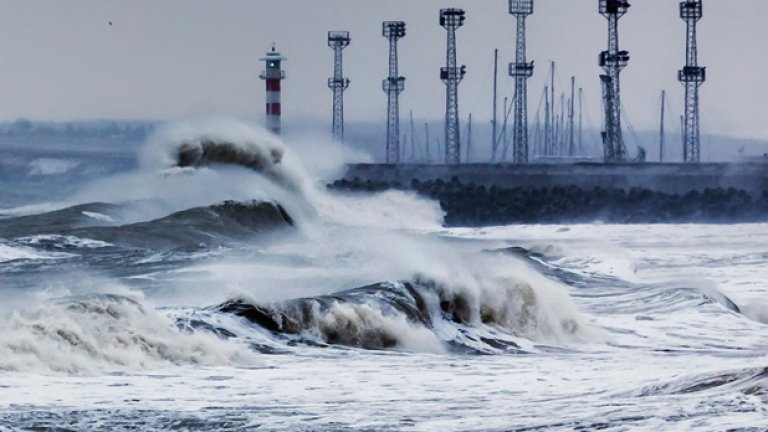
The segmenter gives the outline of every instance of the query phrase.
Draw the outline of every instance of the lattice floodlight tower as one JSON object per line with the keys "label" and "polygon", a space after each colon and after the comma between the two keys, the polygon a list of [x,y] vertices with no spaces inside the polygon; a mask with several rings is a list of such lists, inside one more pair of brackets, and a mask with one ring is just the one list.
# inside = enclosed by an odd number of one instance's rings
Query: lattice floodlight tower
{"label": "lattice floodlight tower", "polygon": [[350,45],[351,39],[348,31],[328,31],[328,45],[334,50],[334,76],[328,79],[328,86],[333,92],[333,115],[332,132],[334,140],[342,143],[344,138],[343,97],[344,91],[348,88],[350,81],[343,77],[343,63],[342,50]]}
{"label": "lattice floodlight tower", "polygon": [[281,82],[286,76],[281,67],[281,63],[287,59],[280,54],[273,45],[271,51],[267,53],[265,57],[259,59],[265,62],[266,67],[259,77],[266,82],[266,123],[267,129],[278,135],[281,133]]}
{"label": "lattice floodlight tower", "polygon": [[699,104],[699,88],[706,80],[706,68],[698,66],[697,51],[697,23],[703,16],[702,0],[688,0],[680,3],[680,16],[686,22],[687,30],[686,57],[686,66],[678,72],[678,79],[685,87],[685,110],[683,140],[683,148],[684,162],[700,162],[700,127]]}
{"label": "lattice floodlight tower", "polygon": [[382,27],[382,35],[389,40],[389,74],[388,78],[384,80],[382,88],[387,95],[388,99],[387,136],[386,157],[387,163],[394,164],[400,162],[399,106],[399,94],[404,91],[405,78],[400,76],[398,70],[398,55],[397,44],[399,39],[405,36],[406,32],[406,26],[404,22],[400,21],[384,21]]}
{"label": "lattice floodlight tower", "polygon": [[457,67],[456,52],[456,30],[464,24],[465,18],[465,10],[450,8],[440,10],[440,25],[447,30],[447,65],[441,69],[440,77],[447,87],[446,104],[445,135],[445,164],[460,164],[460,134],[458,104],[458,86],[467,72],[465,66]]}
{"label": "lattice floodlight tower", "polygon": [[528,162],[528,131],[527,108],[527,80],[533,75],[534,63],[526,61],[526,17],[534,13],[534,0],[509,0],[509,13],[515,16],[517,20],[516,55],[515,62],[509,64],[509,75],[515,79],[514,123],[513,142],[513,159],[515,163],[523,164]]}
{"label": "lattice floodlight tower", "polygon": [[608,50],[601,53],[599,57],[599,63],[606,73],[600,76],[603,90],[605,118],[605,130],[602,134],[603,140],[605,162],[623,162],[628,158],[622,135],[621,122],[620,82],[619,78],[621,70],[626,67],[630,58],[628,52],[619,50],[619,42],[618,21],[627,11],[630,6],[628,0],[599,0],[599,13],[608,19]]}

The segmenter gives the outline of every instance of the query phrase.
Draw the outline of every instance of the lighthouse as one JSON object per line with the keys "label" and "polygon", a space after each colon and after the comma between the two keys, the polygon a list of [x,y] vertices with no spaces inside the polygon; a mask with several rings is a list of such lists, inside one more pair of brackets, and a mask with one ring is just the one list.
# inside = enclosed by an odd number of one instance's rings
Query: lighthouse
{"label": "lighthouse", "polygon": [[271,50],[265,56],[259,60],[265,62],[265,67],[260,76],[261,79],[266,81],[266,127],[275,134],[279,135],[281,131],[281,82],[285,77],[285,73],[282,69],[282,61],[288,60],[278,52],[277,52],[274,43]]}

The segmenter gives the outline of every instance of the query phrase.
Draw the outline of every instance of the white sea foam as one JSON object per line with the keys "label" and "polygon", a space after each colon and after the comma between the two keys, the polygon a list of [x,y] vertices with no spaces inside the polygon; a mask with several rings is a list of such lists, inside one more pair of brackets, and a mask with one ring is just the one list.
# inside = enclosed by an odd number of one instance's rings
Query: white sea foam
{"label": "white sea foam", "polygon": [[313,327],[326,335],[330,333],[336,335],[335,343],[356,346],[372,346],[379,347],[386,346],[390,341],[394,341],[394,348],[413,352],[446,353],[445,347],[435,334],[425,327],[410,322],[402,315],[385,314],[376,305],[366,304],[346,304],[336,303],[325,313],[319,315]]}
{"label": "white sea foam", "polygon": [[20,259],[39,259],[45,257],[31,250],[19,248],[15,248],[7,245],[0,245],[0,262],[5,262]]}
{"label": "white sea foam", "polygon": [[115,369],[124,370],[152,369],[172,365],[253,365],[254,358],[245,347],[222,341],[206,333],[184,335],[161,316],[135,299],[110,295],[101,295],[52,301],[26,311],[18,311],[6,322],[0,323],[0,370],[74,374],[93,374]]}
{"label": "white sea foam", "polygon": [[53,252],[40,252],[30,248],[17,246],[12,246],[5,244],[0,244],[0,262],[6,262],[20,260],[47,260],[67,257],[71,255],[65,253]]}
{"label": "white sea foam", "polygon": [[[191,121],[170,123],[158,129],[148,140],[141,154],[141,165],[146,169],[157,171],[173,167],[179,166],[182,148],[185,146],[202,154],[204,143],[229,145],[234,153],[228,163],[248,166],[253,165],[253,169],[265,173],[278,169],[284,152],[284,146],[278,137],[261,128],[229,118],[220,117]],[[223,161],[196,159],[191,161],[190,166],[208,163],[224,163]]]}
{"label": "white sea foam", "polygon": [[69,236],[46,234],[20,238],[16,240],[17,242],[32,246],[41,246],[39,245],[51,246],[59,248],[86,248],[91,249],[102,248],[112,246],[112,244],[103,241],[73,236]]}
{"label": "white sea foam", "polygon": [[42,158],[38,158],[29,163],[29,168],[30,166],[29,175],[34,176],[44,176],[64,174],[81,165],[81,161],[64,159]]}
{"label": "white sea foam", "polygon": [[83,215],[99,221],[106,222],[115,222],[115,221],[112,217],[100,213],[94,212],[83,211],[82,213]]}
{"label": "white sea foam", "polygon": [[[442,230],[438,206],[411,195],[392,192],[364,198],[329,194],[307,174],[295,175],[299,189],[289,190],[253,171],[215,167],[145,173],[101,184],[90,192],[118,196],[167,200],[177,207],[217,202],[226,197],[266,197],[303,210],[295,212],[301,232],[268,244],[242,245],[204,264],[149,274],[153,302],[117,301],[108,297],[24,304],[0,327],[0,331],[0,423],[42,428],[65,418],[71,429],[86,429],[95,424],[116,428],[133,420],[157,429],[173,421],[214,429],[224,424],[245,429],[257,424],[266,429],[541,430],[761,430],[767,428],[764,375],[749,372],[765,367],[768,343],[764,303],[767,231],[765,224],[733,226],[637,225],[516,226],[487,229]],[[241,342],[268,343],[281,354],[261,357],[269,368],[239,368],[252,360],[244,346],[210,337],[201,328],[190,337],[172,327],[176,313],[153,310],[150,303],[210,305],[237,295],[257,304],[330,293],[378,281],[415,279],[437,281],[444,296],[427,299],[430,308],[438,309],[442,300],[459,300],[467,324],[435,319],[432,327],[418,325],[369,301],[359,304],[337,303],[316,318],[317,328],[345,330],[349,338],[383,329],[398,336],[397,351],[371,351],[288,345],[265,330],[230,315],[212,323],[236,330]],[[526,355],[473,356],[441,353],[452,339],[471,347],[509,341],[521,347]],[[543,253],[548,273],[511,256],[484,251],[518,245]],[[80,278],[77,274],[51,288],[49,294],[72,296]],[[80,375],[118,369],[132,372],[93,377],[39,377],[53,372]],[[725,372],[739,375],[738,385],[709,385]],[[208,309],[188,312],[186,318],[206,320],[215,313]],[[726,298],[733,300],[743,314],[728,308]],[[283,163],[294,164],[289,145]],[[90,293],[106,291],[96,283]],[[145,262],[163,262],[158,254]],[[649,389],[670,389],[647,395]]]}
{"label": "white sea foam", "polygon": [[61,209],[70,205],[69,203],[63,202],[44,202],[46,203],[31,204],[27,204],[15,207],[0,209],[0,217],[16,217],[43,213]]}

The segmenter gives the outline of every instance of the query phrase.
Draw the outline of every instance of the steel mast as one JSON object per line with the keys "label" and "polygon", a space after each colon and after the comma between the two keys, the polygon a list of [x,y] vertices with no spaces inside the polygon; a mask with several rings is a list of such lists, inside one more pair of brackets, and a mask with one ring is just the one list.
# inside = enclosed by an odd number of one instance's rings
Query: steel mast
{"label": "steel mast", "polygon": [[697,51],[697,23],[703,16],[702,0],[688,0],[680,3],[680,16],[686,23],[687,30],[686,57],[686,66],[678,72],[678,79],[685,87],[685,113],[683,135],[683,148],[684,162],[700,162],[701,157],[700,144],[699,88],[706,80],[706,68],[698,66]]}
{"label": "steel mast", "polygon": [[606,73],[600,76],[602,82],[605,114],[605,130],[602,134],[603,140],[605,162],[623,162],[628,158],[622,135],[621,120],[620,83],[619,79],[620,73],[627,65],[630,58],[628,52],[619,50],[619,42],[618,21],[627,11],[630,6],[628,0],[599,0],[599,11],[608,21],[608,50],[602,52],[599,57],[599,63]]}
{"label": "steel mast", "polygon": [[397,43],[399,39],[405,36],[406,30],[405,22],[399,21],[387,21],[382,23],[382,35],[389,40],[389,77],[383,81],[382,89],[387,93],[388,101],[387,134],[386,161],[390,164],[395,164],[401,162],[399,128],[399,95],[404,89],[405,78],[400,76],[398,72],[398,56]]}
{"label": "steel mast", "polygon": [[515,62],[509,64],[509,75],[515,79],[514,121],[513,142],[513,163],[526,164],[529,160],[528,135],[527,100],[527,81],[533,74],[534,66],[533,62],[526,62],[526,18],[534,12],[533,0],[509,0],[509,13],[515,16],[517,21],[516,52]]}
{"label": "steel mast", "polygon": [[342,50],[350,44],[351,39],[348,31],[328,31],[328,44],[334,51],[334,77],[328,79],[328,86],[333,92],[333,117],[332,132],[334,140],[339,142],[343,142],[344,136],[343,102],[343,94],[349,85],[349,80],[343,77],[343,67]]}
{"label": "steel mast", "polygon": [[447,88],[446,93],[445,142],[445,164],[460,164],[460,133],[458,99],[458,86],[467,72],[465,66],[457,67],[456,42],[456,30],[465,24],[465,10],[450,8],[440,10],[440,25],[447,30],[447,61],[446,67],[442,67],[440,76]]}

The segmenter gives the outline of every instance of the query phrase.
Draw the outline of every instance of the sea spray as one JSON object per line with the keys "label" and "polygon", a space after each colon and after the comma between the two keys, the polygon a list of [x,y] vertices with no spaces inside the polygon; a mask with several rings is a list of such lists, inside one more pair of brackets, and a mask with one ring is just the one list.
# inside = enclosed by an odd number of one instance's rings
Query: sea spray
{"label": "sea spray", "polygon": [[[419,274],[409,281],[387,282],[325,295],[312,296],[267,303],[245,296],[225,302],[213,310],[244,318],[261,329],[291,340],[343,345],[369,349],[398,349],[421,352],[437,352],[441,350],[476,351],[487,353],[501,353],[520,350],[522,345],[530,345],[524,340],[563,344],[579,342],[599,342],[605,340],[605,334],[586,323],[565,292],[552,281],[532,279],[526,281],[516,278],[475,277],[473,283],[440,282]],[[251,333],[245,328],[230,328],[231,333],[246,337]]]}
{"label": "sea spray", "polygon": [[104,294],[68,298],[46,302],[27,311],[16,311],[8,321],[0,323],[0,370],[71,374],[79,375],[101,373],[108,370],[130,370],[152,369],[174,365],[254,365],[256,360],[246,347],[220,340],[212,334],[204,333],[184,335],[163,317],[141,303],[139,299],[116,295]]}
{"label": "sea spray", "polygon": [[161,127],[149,137],[140,155],[142,168],[158,170],[174,167],[197,167],[213,164],[238,165],[260,172],[269,173],[276,169],[282,160],[285,149],[279,138],[265,130],[229,118],[212,118],[205,120],[169,123]]}
{"label": "sea spray", "polygon": [[[78,195],[96,200],[162,202],[166,211],[215,213],[216,205],[228,199],[243,202],[257,200],[276,202],[281,212],[298,230],[298,241],[249,244],[245,235],[242,239],[243,257],[226,256],[171,271],[163,291],[174,293],[175,304],[214,304],[240,297],[245,305],[262,305],[294,324],[292,333],[310,335],[328,343],[383,349],[390,348],[437,352],[451,344],[467,345],[461,338],[488,339],[485,335],[496,333],[508,339],[523,338],[535,341],[565,343],[600,340],[596,330],[587,325],[562,285],[545,278],[517,258],[484,252],[485,247],[422,234],[441,230],[442,211],[435,202],[402,192],[389,192],[370,196],[330,193],[278,139],[264,130],[230,120],[214,120],[197,123],[175,123],[162,128],[149,140],[143,152],[140,172],[105,179]],[[219,231],[234,224],[207,221],[199,227],[185,218],[169,216],[142,224],[170,233],[192,229],[233,242],[239,240]],[[392,287],[412,285],[416,311],[423,307],[429,321],[416,319],[412,309],[392,303]],[[389,287],[350,300],[346,289],[379,282]],[[150,349],[149,360],[191,362],[183,351],[168,358]],[[16,319],[17,331],[23,331],[25,319],[34,321],[36,317]],[[161,244],[164,249],[188,244],[172,241]],[[106,364],[131,362],[100,356]],[[44,340],[55,339],[58,331],[46,330]],[[184,234],[197,244],[198,236]],[[154,247],[147,241],[141,247]]]}

